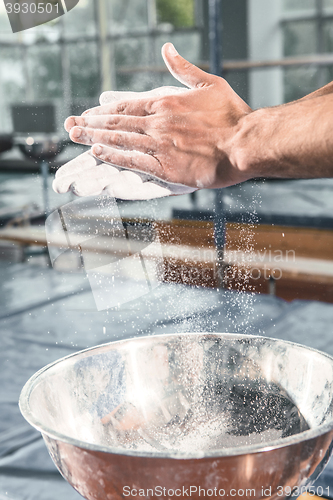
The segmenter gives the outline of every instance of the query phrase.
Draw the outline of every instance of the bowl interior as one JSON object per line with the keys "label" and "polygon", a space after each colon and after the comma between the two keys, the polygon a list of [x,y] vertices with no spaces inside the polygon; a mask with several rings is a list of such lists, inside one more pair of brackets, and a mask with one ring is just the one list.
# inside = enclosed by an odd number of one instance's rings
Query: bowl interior
{"label": "bowl interior", "polygon": [[107,344],[63,359],[40,372],[28,382],[22,393],[20,404],[24,415],[28,421],[44,433],[98,447],[109,447],[111,451],[131,450],[137,452],[203,454],[251,445],[264,445],[333,422],[333,360],[328,356],[301,346],[268,338],[225,334],[188,334],[147,337]]}

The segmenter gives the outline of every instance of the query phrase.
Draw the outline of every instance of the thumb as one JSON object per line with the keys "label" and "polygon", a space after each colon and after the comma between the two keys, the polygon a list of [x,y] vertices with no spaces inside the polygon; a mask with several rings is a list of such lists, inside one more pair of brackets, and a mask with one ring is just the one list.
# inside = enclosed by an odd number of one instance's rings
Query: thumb
{"label": "thumb", "polygon": [[166,43],[162,48],[162,56],[167,67],[171,74],[180,82],[190,88],[196,88],[212,85],[214,76],[205,72],[189,62],[179,55],[172,43]]}

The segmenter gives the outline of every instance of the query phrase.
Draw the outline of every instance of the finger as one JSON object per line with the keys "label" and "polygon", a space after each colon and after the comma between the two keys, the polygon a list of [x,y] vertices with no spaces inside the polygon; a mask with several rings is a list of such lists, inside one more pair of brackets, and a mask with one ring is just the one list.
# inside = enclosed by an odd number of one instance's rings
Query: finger
{"label": "finger", "polygon": [[115,198],[130,200],[140,200],[158,198],[173,195],[178,195],[187,194],[196,191],[196,188],[192,188],[179,184],[168,183],[157,179],[151,179],[147,181],[148,175],[140,172],[136,172],[127,170],[121,170],[118,175],[112,177],[112,183],[106,187],[106,191],[113,195]]}
{"label": "finger", "polygon": [[190,88],[199,88],[211,85],[215,78],[214,76],[205,72],[181,57],[171,43],[166,43],[162,48],[162,56],[167,67],[172,75],[183,84]]}
{"label": "finger", "polygon": [[150,154],[146,154],[136,151],[123,151],[118,149],[105,146],[99,144],[92,147],[92,153],[97,159],[107,163],[131,170],[136,170],[142,172],[146,172],[159,178],[163,178],[163,170],[158,160]]}
{"label": "finger", "polygon": [[81,197],[84,196],[89,196],[98,195],[102,193],[106,186],[113,182],[113,179],[119,175],[119,169],[110,165],[102,164],[102,165],[85,173],[79,177],[76,177],[72,182],[70,186],[71,191],[76,195]]}
{"label": "finger", "polygon": [[156,88],[149,91],[139,92],[108,91],[102,93],[99,100],[101,105],[104,105],[112,103],[116,101],[126,101],[136,99],[141,99],[153,97],[158,96],[162,96],[175,94],[186,90],[188,89],[180,87],[172,86],[165,86]]}
{"label": "finger", "polygon": [[94,166],[82,171],[76,172],[70,172],[68,175],[57,178],[53,181],[53,189],[60,194],[68,192],[74,184],[78,184],[80,188],[86,197],[90,191],[93,194],[104,189],[104,188],[109,182],[111,176],[116,174],[120,171],[117,167],[101,163],[95,164]]}
{"label": "finger", "polygon": [[70,186],[70,190],[77,196],[81,197],[90,196],[95,196],[100,195],[103,191],[105,187],[100,183],[98,179],[93,178],[89,178],[89,184],[83,179],[78,179],[73,182]]}
{"label": "finger", "polygon": [[97,159],[92,155],[91,150],[89,150],[70,161],[65,164],[56,171],[55,177],[58,178],[86,170],[95,166],[101,163],[101,161]]}
{"label": "finger", "polygon": [[155,148],[155,141],[150,136],[141,134],[122,131],[116,131],[104,130],[80,127],[73,127],[70,132],[70,137],[73,142],[88,145],[92,145],[98,143],[105,145],[122,149],[140,151],[145,153],[150,152]]}
{"label": "finger", "polygon": [[103,191],[119,199],[132,200],[142,200],[162,197],[172,194],[169,189],[154,182],[143,182],[144,174],[126,170],[121,171],[108,165],[104,165],[103,167],[93,172],[88,172],[80,178],[74,181],[71,185],[71,191],[76,195],[81,197],[97,195],[101,194]]}
{"label": "finger", "polygon": [[116,101],[109,104],[104,105],[92,108],[87,110],[83,112],[81,116],[92,115],[112,115],[116,114],[122,115],[145,116],[152,114],[151,107],[151,99],[145,99],[139,98],[137,99],[131,99],[127,101]]}
{"label": "finger", "polygon": [[92,154],[90,150],[78,156],[72,160],[68,162],[58,169],[55,175],[56,178],[59,178],[71,174],[83,171],[90,168],[94,167],[100,163]]}
{"label": "finger", "polygon": [[64,123],[64,127],[67,132],[68,132],[74,127],[76,123],[75,122],[75,116],[67,117]]}
{"label": "finger", "polygon": [[73,116],[68,118],[65,122],[65,127],[68,132],[76,126],[87,128],[106,130],[121,130],[129,132],[135,132],[140,134],[144,134],[146,123],[145,117],[137,117],[118,115],[107,115],[97,116],[93,115],[91,116],[87,115],[84,117],[79,117]]}
{"label": "finger", "polygon": [[106,187],[105,191],[114,197],[119,199],[130,200],[145,200],[163,197],[172,195],[172,192],[168,188],[152,181],[143,182],[139,175],[135,172],[123,170],[113,178],[111,183]]}
{"label": "finger", "polygon": [[100,105],[104,105],[111,104],[115,102],[146,98],[151,96],[153,91],[138,92],[130,91],[106,91],[101,94],[99,99]]}
{"label": "finger", "polygon": [[[93,115],[97,115],[118,114],[138,116],[145,116],[155,114],[152,105],[158,98],[168,95],[173,95],[188,91],[188,89],[183,87],[160,87],[152,91],[139,93],[123,93],[129,95],[129,99],[125,100],[111,99],[111,102],[87,110],[80,116]],[[108,100],[108,94],[105,99]]]}
{"label": "finger", "polygon": [[126,100],[131,100],[132,96],[132,94],[135,94],[138,99],[141,93],[137,92],[115,91],[106,91],[101,94],[99,98],[99,102],[101,106],[123,100],[128,101]]}
{"label": "finger", "polygon": [[103,168],[97,171],[88,173],[75,181],[71,187],[72,192],[78,196],[89,196],[101,194],[104,189],[108,187],[111,195],[111,187],[115,186],[117,194],[118,193],[122,192],[124,197],[127,190],[128,192],[128,198],[117,196],[123,199],[132,199],[132,193],[135,189],[135,186],[140,186],[143,182],[139,173],[128,171],[120,170],[109,165],[103,164]]}

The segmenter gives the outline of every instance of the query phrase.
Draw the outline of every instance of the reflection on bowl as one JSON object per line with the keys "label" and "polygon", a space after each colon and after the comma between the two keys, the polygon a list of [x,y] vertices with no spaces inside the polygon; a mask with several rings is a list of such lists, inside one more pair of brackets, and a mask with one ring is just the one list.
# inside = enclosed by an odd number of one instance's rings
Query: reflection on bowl
{"label": "reflection on bowl", "polygon": [[166,498],[188,490],[193,498],[199,498],[210,489],[217,499],[222,496],[243,497],[248,488],[251,498],[287,498],[294,487],[302,487],[314,481],[327,462],[331,451],[333,436],[333,358],[302,346],[277,340],[245,335],[196,333],[192,334],[153,336],[115,342],[77,353],[44,368],[29,380],[21,393],[20,408],[25,418],[42,433],[53,460],[65,478],[87,499],[118,499],[126,497],[128,492],[141,489],[145,498],[158,497],[156,487],[164,488]]}

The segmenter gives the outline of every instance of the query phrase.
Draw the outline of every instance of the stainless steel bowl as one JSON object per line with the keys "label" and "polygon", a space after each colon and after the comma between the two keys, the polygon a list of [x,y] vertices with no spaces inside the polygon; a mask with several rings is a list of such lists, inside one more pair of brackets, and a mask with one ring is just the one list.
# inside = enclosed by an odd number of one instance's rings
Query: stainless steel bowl
{"label": "stainless steel bowl", "polygon": [[193,333],[193,334],[151,336],[115,342],[83,351],[60,360],[42,369],[27,382],[20,397],[20,406],[23,416],[36,428],[41,431],[52,458],[63,476],[86,498],[112,500],[137,496],[148,498],[179,496],[185,498],[219,497],[282,499],[298,493],[315,480],[330,458],[333,436],[333,358],[317,351],[289,342],[247,335]]}

